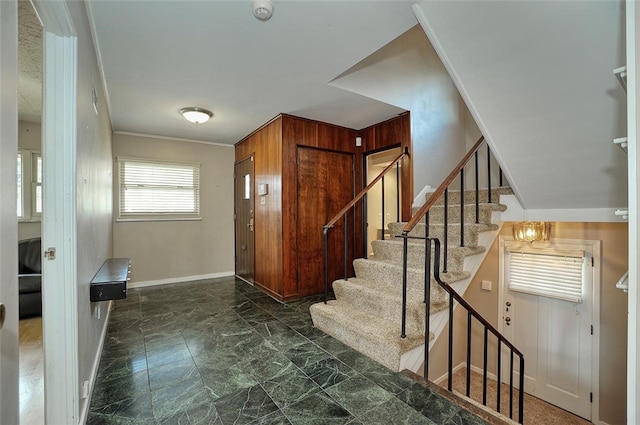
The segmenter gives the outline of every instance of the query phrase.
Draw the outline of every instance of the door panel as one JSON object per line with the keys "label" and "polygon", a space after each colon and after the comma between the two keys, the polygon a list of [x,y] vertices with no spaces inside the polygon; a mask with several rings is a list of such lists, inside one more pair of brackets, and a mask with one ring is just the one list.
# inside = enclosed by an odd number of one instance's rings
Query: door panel
{"label": "door panel", "polygon": [[254,261],[255,257],[254,220],[254,167],[253,156],[235,164],[235,272],[237,276],[251,283],[254,283],[255,271]]}
{"label": "door panel", "polygon": [[[585,278],[582,303],[574,303],[557,299],[511,291],[505,286],[503,318],[510,318],[509,323],[505,321],[504,334],[525,355],[525,392],[587,419],[591,418],[590,394],[591,390],[591,355],[592,351],[590,330],[591,320],[591,279]],[[505,350],[503,377],[504,382],[508,384],[508,357]],[[514,378],[517,384],[519,377],[516,371]]]}
{"label": "door panel", "polygon": [[[297,223],[297,249],[298,291],[299,295],[317,294],[323,292],[323,247],[322,234],[323,226],[354,197],[354,156],[350,154],[311,148],[299,147],[297,151],[298,168],[297,173],[298,218]],[[344,220],[340,219],[329,233],[328,250],[330,254],[329,269],[329,285],[334,280],[344,276]],[[348,215],[348,235],[349,247],[348,262],[349,274],[352,274],[352,266],[354,247],[354,215],[352,211]]]}

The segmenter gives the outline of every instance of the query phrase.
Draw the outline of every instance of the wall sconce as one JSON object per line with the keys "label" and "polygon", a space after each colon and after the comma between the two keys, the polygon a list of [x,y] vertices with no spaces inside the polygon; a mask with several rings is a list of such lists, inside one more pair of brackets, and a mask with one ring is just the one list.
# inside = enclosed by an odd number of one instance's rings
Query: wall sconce
{"label": "wall sconce", "polygon": [[550,236],[550,222],[526,221],[522,222],[517,222],[513,224],[513,236],[515,240],[525,242],[531,243],[535,241],[548,241]]}

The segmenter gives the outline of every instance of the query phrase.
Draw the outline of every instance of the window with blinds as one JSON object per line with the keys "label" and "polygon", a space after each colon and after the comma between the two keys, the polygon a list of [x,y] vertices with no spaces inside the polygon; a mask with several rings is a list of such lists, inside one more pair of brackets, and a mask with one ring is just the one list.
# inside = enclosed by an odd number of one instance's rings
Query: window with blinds
{"label": "window with blinds", "polygon": [[509,250],[509,267],[508,286],[510,290],[559,299],[571,302],[582,303],[584,255],[583,251],[534,252]]}
{"label": "window with blinds", "polygon": [[119,202],[119,217],[125,219],[147,218],[152,219],[189,218],[199,218],[200,210],[200,166],[196,164],[184,164],[125,158],[118,158]]}

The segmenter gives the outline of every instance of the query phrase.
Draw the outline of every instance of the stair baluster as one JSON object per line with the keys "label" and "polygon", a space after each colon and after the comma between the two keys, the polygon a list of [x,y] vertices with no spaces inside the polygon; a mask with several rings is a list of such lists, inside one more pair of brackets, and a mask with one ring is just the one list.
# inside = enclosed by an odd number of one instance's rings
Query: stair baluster
{"label": "stair baluster", "polygon": [[[430,237],[428,216],[430,208],[436,203],[439,197],[443,196],[444,210],[443,242],[444,248],[442,267],[442,273],[447,273],[449,186],[459,174],[460,182],[460,221],[464,224],[464,167],[473,154],[475,165],[475,198],[476,224],[480,224],[480,216],[478,149],[485,140],[481,137],[472,150],[468,152],[460,163],[433,193],[427,201],[404,227],[401,236],[404,240],[403,253],[403,289],[401,337],[406,338],[406,327],[407,259],[409,254],[408,239],[423,238],[409,235],[423,215],[425,216],[425,301],[430,299],[429,283],[432,276],[439,286],[447,292],[449,297],[448,310],[449,339],[448,344],[448,376],[447,387],[451,392],[453,372],[454,306],[459,305],[467,310],[467,371],[466,394],[470,396],[471,334],[474,317],[483,327],[484,332],[483,345],[483,366],[482,403],[486,406],[487,402],[488,354],[489,332],[495,337],[498,343],[498,369],[502,367],[501,358],[503,346],[510,350],[509,416],[513,419],[513,379],[514,369],[513,358],[515,354],[520,358],[519,379],[519,389],[524,388],[524,358],[522,354],[443,280],[440,274],[440,251],[441,243],[439,239]],[[492,203],[491,173],[491,151],[487,145],[487,203]],[[429,344],[426,338],[425,343],[424,379],[428,379]],[[523,420],[523,392],[519,391],[518,419],[521,424]],[[429,335],[430,311],[430,303],[425,308],[425,334]],[[432,275],[428,266],[431,250],[431,240],[434,244],[435,255]],[[460,247],[464,246],[464,225],[460,226]],[[498,399],[499,401],[501,385],[497,382]],[[500,185],[502,186],[502,170],[500,167]],[[501,379],[501,371],[498,370],[498,379]],[[498,401],[496,407],[500,411],[500,402]]]}

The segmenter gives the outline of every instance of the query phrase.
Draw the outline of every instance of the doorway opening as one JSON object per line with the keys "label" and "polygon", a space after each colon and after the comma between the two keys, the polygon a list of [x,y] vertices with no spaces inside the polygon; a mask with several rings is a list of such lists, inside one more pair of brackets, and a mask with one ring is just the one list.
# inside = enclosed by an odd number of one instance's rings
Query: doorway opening
{"label": "doorway opening", "polygon": [[[18,198],[18,240],[34,240],[42,235],[41,217],[42,209],[42,140],[41,136],[43,47],[42,27],[31,2],[20,0],[18,4],[18,150],[17,166]],[[21,423],[36,424],[44,424],[44,365],[41,288],[37,278],[32,280],[27,277],[25,282],[20,284],[19,359],[19,414]],[[41,243],[33,244],[39,247]]]}
{"label": "doorway opening", "polygon": [[[402,216],[402,205],[401,198],[402,190],[401,163],[398,163],[394,171],[390,170],[369,192],[366,197],[366,250],[368,258],[373,258],[373,252],[372,241],[390,238],[388,224],[400,221]],[[366,181],[367,185],[377,177],[402,151],[401,146],[372,153],[367,155],[365,164],[366,170]]]}

